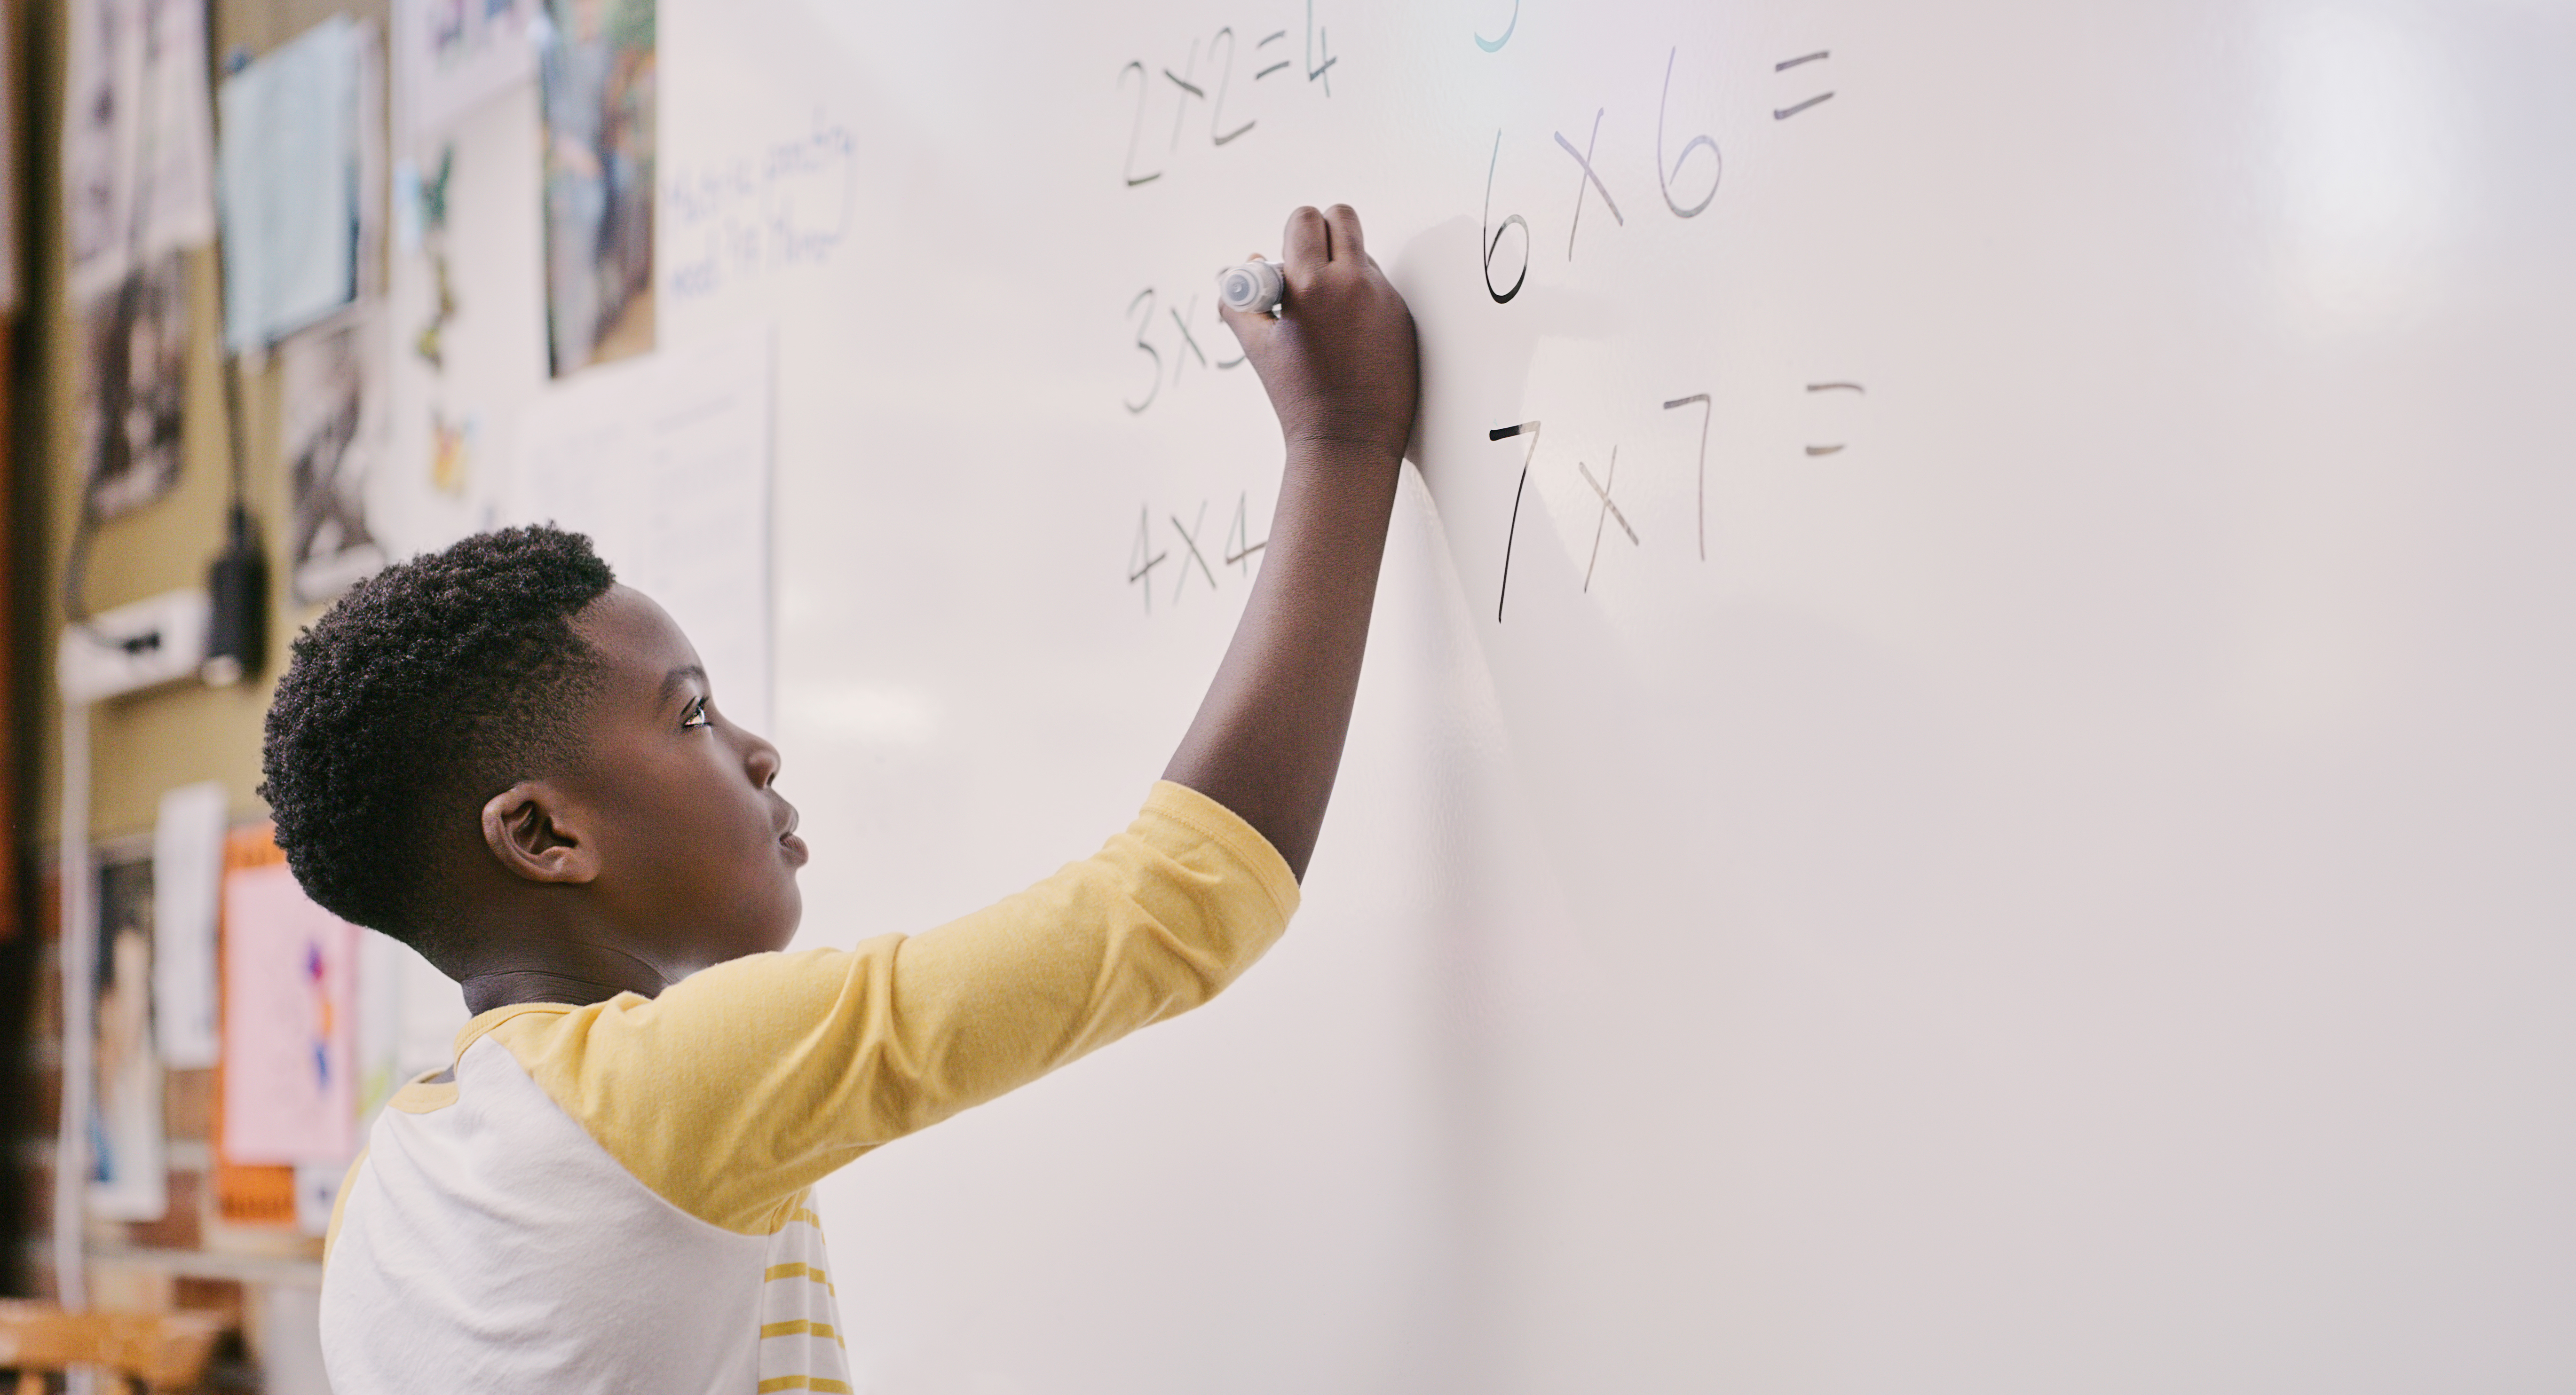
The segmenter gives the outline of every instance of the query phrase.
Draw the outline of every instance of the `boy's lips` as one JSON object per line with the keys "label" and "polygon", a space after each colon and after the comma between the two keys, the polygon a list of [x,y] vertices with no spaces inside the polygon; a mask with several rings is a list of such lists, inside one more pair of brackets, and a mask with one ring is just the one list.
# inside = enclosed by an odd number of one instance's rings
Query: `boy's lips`
{"label": "boy's lips", "polygon": [[778,842],[788,853],[794,864],[800,866],[807,862],[810,855],[807,844],[795,833],[800,821],[799,812],[791,805],[786,805],[786,825],[778,837]]}

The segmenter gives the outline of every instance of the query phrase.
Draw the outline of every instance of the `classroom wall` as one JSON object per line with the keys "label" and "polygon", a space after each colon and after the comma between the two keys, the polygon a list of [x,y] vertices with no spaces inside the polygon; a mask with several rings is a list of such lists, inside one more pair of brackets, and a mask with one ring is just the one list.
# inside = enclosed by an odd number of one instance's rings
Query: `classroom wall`
{"label": "classroom wall", "polygon": [[[257,794],[261,724],[291,636],[323,608],[292,605],[280,554],[287,504],[279,452],[279,378],[272,364],[245,368],[241,394],[247,489],[270,555],[270,660],[257,678],[223,690],[190,683],[102,705],[93,712],[91,833],[102,838],[149,830],[164,789],[209,779],[225,783],[236,818],[265,813]],[[34,819],[21,835],[36,849],[51,846],[60,824],[59,704],[49,682],[64,614],[59,583],[79,510],[82,320],[68,299],[57,151],[61,137],[66,5],[55,0],[33,8],[29,70],[38,120],[31,129],[36,210],[27,235],[39,241],[27,312],[41,328],[44,549],[26,560],[41,589],[28,656],[40,715],[28,764]],[[88,605],[98,611],[183,586],[203,586],[208,564],[221,547],[229,492],[227,422],[220,343],[216,256],[211,248],[187,254],[191,311],[185,461],[178,484],[167,497],[100,527],[88,568]],[[240,47],[258,56],[336,12],[373,19],[381,33],[390,13],[386,0],[220,0],[212,7],[210,41],[218,56]]]}
{"label": "classroom wall", "polygon": [[[0,1106],[13,1122],[6,1292],[54,1296],[49,1250],[52,1147],[60,1108],[60,1004],[54,856],[63,805],[59,751],[63,707],[53,688],[56,642],[64,624],[63,572],[81,506],[84,315],[68,296],[61,161],[68,4],[45,0],[9,14],[24,84],[11,89],[18,113],[26,293],[15,343],[28,362],[16,376],[10,469],[16,631],[9,676],[20,790],[12,826],[14,864],[37,869],[23,896],[31,943],[0,933],[0,1030],[21,1044],[21,1066]],[[90,1300],[107,1307],[216,1309],[238,1321],[267,1390],[318,1389],[311,1301],[319,1244],[291,1228],[225,1227],[214,1208],[216,1071],[170,1069],[163,1078],[169,1213],[159,1222],[90,1221]],[[179,785],[219,780],[234,822],[257,820],[261,725],[290,637],[322,608],[292,604],[280,550],[288,522],[279,425],[280,378],[273,363],[245,365],[239,380],[246,493],[270,560],[268,660],[254,677],[227,689],[186,682],[93,708],[90,840],[103,862],[146,856],[161,794]],[[199,587],[224,540],[231,463],[216,251],[208,247],[186,254],[189,310],[183,469],[168,495],[99,527],[86,571],[86,603],[95,612],[180,587]],[[261,54],[337,12],[386,23],[384,0],[219,0],[209,8],[212,52]]]}

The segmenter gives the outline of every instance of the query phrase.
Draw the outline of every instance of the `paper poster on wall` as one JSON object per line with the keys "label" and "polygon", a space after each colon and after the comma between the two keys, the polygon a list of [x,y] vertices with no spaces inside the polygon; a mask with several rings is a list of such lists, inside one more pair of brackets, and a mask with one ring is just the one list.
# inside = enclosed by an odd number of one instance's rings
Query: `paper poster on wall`
{"label": "paper poster on wall", "polygon": [[128,513],[161,497],[175,485],[181,468],[188,313],[185,261],[172,252],[125,279],[117,293],[92,304],[83,333],[81,447],[86,466],[88,509],[102,520]]}
{"label": "paper poster on wall", "polygon": [[[412,231],[400,249],[406,254],[418,252],[426,262],[430,293],[416,332],[409,337],[408,367],[425,371],[434,384],[443,385],[451,361],[450,329],[459,312],[456,262],[452,260],[448,213],[458,151],[452,142],[442,148],[433,173],[415,182],[407,193]],[[440,494],[457,497],[465,491],[471,472],[473,450],[478,432],[469,413],[450,414],[443,401],[430,406],[428,423],[431,445],[428,457],[429,484]]]}
{"label": "paper poster on wall", "polygon": [[520,432],[512,517],[521,522],[552,522],[587,533],[622,581],[654,597],[688,634],[709,673],[718,706],[752,730],[769,730],[771,695],[769,536],[771,347],[765,325],[596,371],[548,393],[531,408]]}
{"label": "paper poster on wall", "polygon": [[409,946],[398,946],[398,1026],[394,1044],[396,1077],[403,1080],[453,1064],[456,1036],[471,1021],[460,985]]}
{"label": "paper poster on wall", "polygon": [[355,1052],[357,1127],[362,1134],[399,1084],[397,1057],[400,1029],[400,954],[406,947],[383,933],[361,927],[357,937]]}
{"label": "paper poster on wall", "polygon": [[89,1209],[92,1215],[116,1220],[153,1220],[166,1213],[168,1193],[164,1154],[162,1068],[154,1047],[152,997],[154,867],[146,858],[103,864],[99,870],[97,979],[94,1015],[96,1100],[91,1115]]}
{"label": "paper poster on wall", "polygon": [[409,945],[374,930],[361,930],[358,975],[359,1126],[362,1132],[375,1113],[405,1080],[452,1063],[454,1036],[469,1020],[459,987]]}
{"label": "paper poster on wall", "polygon": [[172,788],[161,797],[153,844],[153,1020],[163,1062],[172,1069],[199,1069],[216,1065],[220,1051],[216,983],[216,928],[227,805],[225,787],[217,781]]}
{"label": "paper poster on wall", "polygon": [[263,346],[348,304],[358,293],[362,196],[362,67],[372,49],[364,25],[335,15],[225,80],[219,92],[221,111],[220,174],[226,290],[226,347],[236,352]]}
{"label": "paper poster on wall", "polygon": [[604,362],[647,352],[655,345],[655,304],[652,272],[656,145],[656,0],[553,0],[536,34],[545,136],[545,206],[547,301],[551,371],[558,377]]}
{"label": "paper poster on wall", "polygon": [[70,294],[80,302],[114,291],[139,261],[150,262],[168,251],[203,245],[215,236],[214,159],[203,5],[190,0],[81,0],[69,7],[63,161]]}
{"label": "paper poster on wall", "polygon": [[223,1156],[229,1162],[257,1164],[346,1162],[352,1151],[356,1102],[354,1009],[358,931],[306,898],[289,869],[282,863],[231,871],[224,892],[224,987]]}
{"label": "paper poster on wall", "polygon": [[541,132],[536,85],[517,84],[464,116],[422,153],[410,239],[396,238],[386,260],[389,407],[385,464],[370,484],[371,520],[391,557],[436,548],[500,520],[520,411],[549,383],[543,320]]}
{"label": "paper poster on wall", "polygon": [[294,599],[307,605],[331,599],[384,565],[387,553],[368,522],[368,480],[384,455],[387,386],[384,371],[385,345],[373,314],[354,314],[302,332],[287,340],[279,352],[282,434],[291,505],[288,551]]}
{"label": "paper poster on wall", "polygon": [[539,0],[397,0],[393,8],[393,47],[398,83],[403,91],[400,135],[412,142],[442,133],[458,119],[534,74],[534,53],[528,30],[539,9]]}

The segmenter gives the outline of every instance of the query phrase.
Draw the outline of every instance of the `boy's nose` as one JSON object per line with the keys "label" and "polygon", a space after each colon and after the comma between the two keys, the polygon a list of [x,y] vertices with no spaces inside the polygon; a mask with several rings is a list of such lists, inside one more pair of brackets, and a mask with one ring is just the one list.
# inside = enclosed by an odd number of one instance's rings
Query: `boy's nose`
{"label": "boy's nose", "polygon": [[781,757],[777,748],[763,738],[751,737],[747,757],[747,768],[757,787],[766,788],[774,782],[781,767]]}

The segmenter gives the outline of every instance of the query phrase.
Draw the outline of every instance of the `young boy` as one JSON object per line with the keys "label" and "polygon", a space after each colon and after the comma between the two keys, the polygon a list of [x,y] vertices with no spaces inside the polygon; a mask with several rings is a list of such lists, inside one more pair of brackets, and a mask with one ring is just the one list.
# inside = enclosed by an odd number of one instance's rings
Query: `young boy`
{"label": "young boy", "polygon": [[874,1147],[1012,1089],[1125,1033],[1206,1001],[1259,957],[1285,926],[1331,790],[1354,696],[1398,469],[1416,403],[1415,341],[1408,310],[1365,251],[1356,214],[1339,206],[1290,216],[1283,316],[1227,315],[1273,401],[1287,443],[1284,478],[1262,573],[1202,708],[1135,822],[1092,857],[995,906],[919,936],[783,955],[799,919],[797,814],[775,790],[779,752],[726,719],[686,638],[650,599],[618,585],[582,537],[539,527],[482,535],[390,569],[354,590],[297,641],[267,726],[265,793],[295,875],[320,905],[410,942],[461,983],[472,1012],[452,1066],[398,1091],[342,1189],[327,1253],[321,1314],[328,1375],[342,1392],[850,1390],[811,1184]]}

